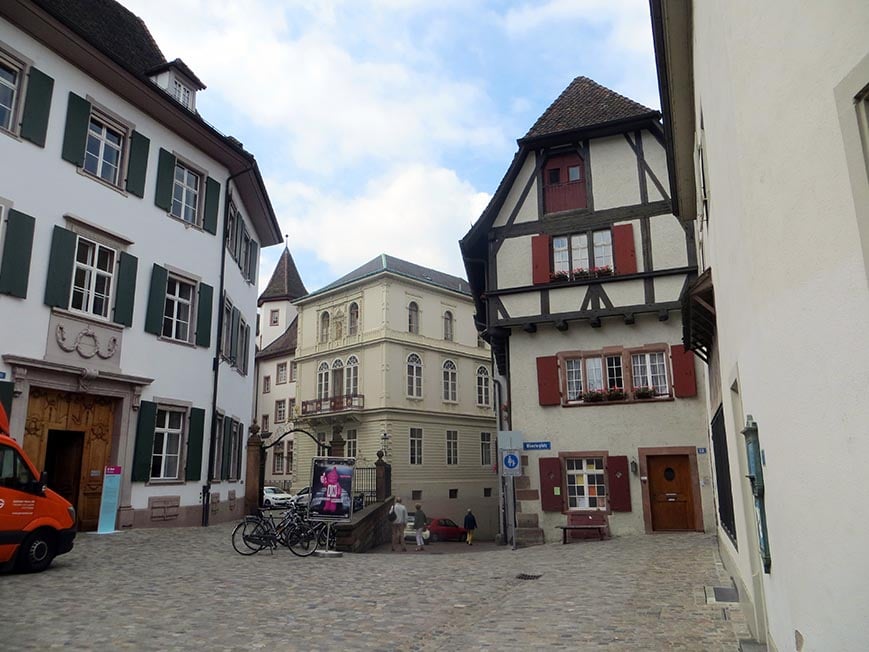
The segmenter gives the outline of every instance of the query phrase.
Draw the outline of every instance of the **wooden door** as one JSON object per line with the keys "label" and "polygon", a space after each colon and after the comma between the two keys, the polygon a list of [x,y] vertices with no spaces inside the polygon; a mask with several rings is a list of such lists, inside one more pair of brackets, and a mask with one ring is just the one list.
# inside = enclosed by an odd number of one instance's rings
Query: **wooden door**
{"label": "wooden door", "polygon": [[84,432],[80,431],[56,430],[49,430],[44,469],[47,475],[47,486],[68,500],[72,505],[77,505],[80,486],[81,467],[84,438]]}
{"label": "wooden door", "polygon": [[[98,524],[104,469],[109,462],[112,442],[115,399],[106,397],[37,388],[32,388],[29,396],[27,421],[25,426],[24,449],[39,468],[44,470],[49,460],[49,432],[54,431],[72,431],[84,433],[80,450],[73,447],[66,450],[63,461],[58,460],[54,451],[51,463],[78,475],[78,487],[69,500],[76,509],[79,529],[84,531],[96,529]],[[80,460],[77,467],[68,455],[74,455]]]}
{"label": "wooden door", "polygon": [[695,530],[695,521],[693,491],[689,459],[687,455],[659,455],[647,457],[647,470],[653,531]]}

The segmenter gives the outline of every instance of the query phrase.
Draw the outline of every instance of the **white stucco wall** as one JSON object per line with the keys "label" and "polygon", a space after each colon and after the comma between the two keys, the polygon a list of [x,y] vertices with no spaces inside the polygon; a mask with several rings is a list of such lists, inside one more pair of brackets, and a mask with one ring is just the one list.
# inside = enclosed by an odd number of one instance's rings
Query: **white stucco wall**
{"label": "white stucco wall", "polygon": [[640,194],[636,154],[622,135],[590,140],[592,175],[592,187],[595,211],[620,206],[627,206],[640,203]]}
{"label": "white stucco wall", "polygon": [[[869,450],[865,424],[869,421],[869,404],[862,395],[869,378],[869,349],[864,345],[869,301],[851,178],[865,179],[865,169],[849,169],[840,121],[856,120],[856,114],[835,104],[834,89],[867,55],[868,5],[864,2],[815,3],[795,13],[786,2],[694,2],[694,63],[697,121],[703,115],[711,196],[706,255],[714,277],[722,387],[738,382],[743,415],[728,395],[725,399],[728,427],[750,414],[756,419],[765,456],[766,505],[773,570],[759,583],[766,603],[771,649],[792,650],[797,639],[804,640],[804,650],[866,650],[869,644],[866,542],[869,538],[869,484],[863,469]],[[741,544],[730,568],[750,588],[753,548]],[[733,469],[735,504],[747,504],[744,467]],[[740,434],[728,431],[732,468],[743,445]],[[821,508],[824,526],[807,526],[810,511]],[[754,528],[752,514],[739,514],[738,528]],[[780,111],[784,106],[798,106],[800,110]],[[818,501],[820,487],[827,500]]]}
{"label": "white stucco wall", "polygon": [[[519,202],[527,182],[534,173],[536,158],[533,153],[527,155],[518,174],[516,183],[513,184],[494,222],[494,226],[504,226]],[[529,190],[516,215],[515,223],[537,221],[537,189],[538,179],[535,177]]]}

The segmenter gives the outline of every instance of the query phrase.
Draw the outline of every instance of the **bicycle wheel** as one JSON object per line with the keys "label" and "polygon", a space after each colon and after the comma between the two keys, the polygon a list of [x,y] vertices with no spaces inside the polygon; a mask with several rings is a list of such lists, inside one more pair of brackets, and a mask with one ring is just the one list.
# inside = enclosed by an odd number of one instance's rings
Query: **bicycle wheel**
{"label": "bicycle wheel", "polygon": [[234,548],[239,554],[246,555],[254,555],[265,547],[265,539],[266,527],[261,521],[253,519],[245,519],[234,528],[232,535],[232,543]]}
{"label": "bicycle wheel", "polygon": [[317,531],[309,525],[300,525],[299,527],[293,528],[286,533],[285,541],[291,552],[296,555],[301,557],[305,557],[313,554],[318,547],[318,542]]}
{"label": "bicycle wheel", "polygon": [[328,550],[335,550],[337,539],[335,528],[329,528],[328,545],[326,540],[327,534],[327,528],[323,526],[319,528],[317,537],[318,547]]}

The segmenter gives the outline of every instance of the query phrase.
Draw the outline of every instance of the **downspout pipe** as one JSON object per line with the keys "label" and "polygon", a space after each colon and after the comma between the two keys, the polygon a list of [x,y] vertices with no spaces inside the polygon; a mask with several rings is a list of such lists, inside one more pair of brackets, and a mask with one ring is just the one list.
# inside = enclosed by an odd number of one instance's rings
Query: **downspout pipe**
{"label": "downspout pipe", "polygon": [[225,183],[224,220],[220,245],[221,251],[220,273],[218,295],[219,303],[217,323],[217,332],[212,369],[213,375],[212,390],[211,423],[208,454],[209,454],[207,479],[203,487],[201,525],[205,527],[209,526],[211,481],[214,476],[214,466],[216,438],[218,393],[220,362],[223,326],[225,281],[225,265],[228,231],[228,217],[231,193],[230,184],[233,179],[254,170],[255,166],[251,165],[229,176]]}

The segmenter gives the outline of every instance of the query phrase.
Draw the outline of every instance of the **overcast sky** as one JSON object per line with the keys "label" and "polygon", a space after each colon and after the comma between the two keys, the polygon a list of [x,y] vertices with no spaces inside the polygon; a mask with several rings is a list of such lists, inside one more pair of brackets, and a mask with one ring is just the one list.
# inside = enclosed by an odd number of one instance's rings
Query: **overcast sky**
{"label": "overcast sky", "polygon": [[[307,289],[313,291],[382,253],[465,277],[457,242],[481,213],[507,169],[520,139],[575,76],[584,75],[651,108],[659,108],[647,0],[120,0],[144,20],[167,59],[182,58],[208,87],[197,96],[197,108],[206,120],[223,132],[236,137],[256,156],[279,221]],[[260,272],[261,288],[268,280],[283,246],[263,250]]]}

